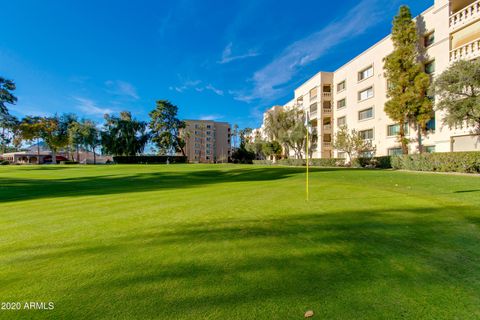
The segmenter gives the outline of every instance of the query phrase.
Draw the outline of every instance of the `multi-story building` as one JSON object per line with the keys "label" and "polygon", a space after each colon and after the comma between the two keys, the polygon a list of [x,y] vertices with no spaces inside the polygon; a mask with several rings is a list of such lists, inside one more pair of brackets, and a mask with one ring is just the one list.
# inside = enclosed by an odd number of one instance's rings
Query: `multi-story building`
{"label": "multi-story building", "polygon": [[[342,125],[358,131],[367,139],[371,139],[376,148],[376,155],[400,154],[401,150],[397,137],[399,125],[394,123],[384,112],[384,105],[387,100],[386,91],[387,81],[384,76],[383,59],[394,50],[390,35],[383,39],[332,73],[320,72],[295,90],[293,100],[284,105],[285,108],[298,107],[310,113],[313,125],[318,134],[319,140],[314,157],[328,158],[333,156],[340,157],[345,156],[331,148],[331,141],[334,134]],[[452,62],[461,59],[474,59],[480,57],[480,1],[462,0],[435,0],[434,4],[415,19],[421,40],[422,60],[425,70],[432,78],[446,70]],[[471,133],[469,128],[450,128],[443,124],[444,113],[436,110],[427,126],[428,134],[421,139],[426,152],[440,152],[480,150],[480,137]],[[408,135],[413,142],[417,139],[417,128],[412,124],[406,124]],[[410,152],[417,152],[417,143],[410,143]]]}
{"label": "multi-story building", "polygon": [[226,163],[230,157],[231,153],[231,132],[230,125],[225,122],[217,122],[205,120],[185,120],[186,126],[184,134],[186,142],[186,154],[189,162],[210,163]]}

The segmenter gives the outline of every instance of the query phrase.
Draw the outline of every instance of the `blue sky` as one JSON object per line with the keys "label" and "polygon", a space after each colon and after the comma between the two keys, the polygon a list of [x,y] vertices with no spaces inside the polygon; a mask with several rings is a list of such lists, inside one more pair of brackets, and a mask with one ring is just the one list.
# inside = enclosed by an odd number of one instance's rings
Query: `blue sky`
{"label": "blue sky", "polygon": [[18,104],[9,109],[17,116],[73,112],[100,122],[103,114],[128,110],[137,118],[146,120],[157,99],[168,99],[179,106],[181,118],[210,119],[238,124],[242,127],[256,127],[260,124],[263,111],[275,104],[283,104],[292,98],[294,88],[321,70],[331,72],[390,33],[392,19],[401,4],[408,4],[415,16],[433,4],[433,0],[350,0],[338,1],[221,0],[129,1],[86,0],[74,1],[0,0],[0,75],[15,80],[17,87]]}

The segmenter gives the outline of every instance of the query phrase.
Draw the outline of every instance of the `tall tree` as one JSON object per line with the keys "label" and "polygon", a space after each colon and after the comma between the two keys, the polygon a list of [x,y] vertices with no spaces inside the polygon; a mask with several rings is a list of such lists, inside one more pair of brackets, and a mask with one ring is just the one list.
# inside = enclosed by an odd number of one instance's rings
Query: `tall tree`
{"label": "tall tree", "polygon": [[40,162],[40,141],[42,137],[43,126],[44,122],[41,117],[35,116],[27,116],[21,120],[19,126],[19,135],[23,141],[24,140],[36,143],[37,155],[37,164],[41,163]]}
{"label": "tall tree", "polygon": [[56,115],[52,117],[45,117],[41,118],[41,135],[44,141],[52,153],[52,164],[57,164],[56,158],[58,151],[67,146],[69,141],[68,132],[69,125],[70,125],[72,120],[71,115],[65,114],[67,115],[60,116]]}
{"label": "tall tree", "polygon": [[15,83],[11,80],[6,79],[0,76],[0,115],[4,115],[8,114],[8,109],[6,105],[7,103],[10,104],[15,104],[17,100],[17,99],[13,94],[12,92],[16,89]]}
{"label": "tall tree", "polygon": [[82,123],[82,141],[84,145],[86,150],[90,150],[93,154],[93,161],[95,165],[96,163],[96,148],[101,144],[100,133],[96,125],[93,121],[89,120],[84,120]]}
{"label": "tall tree", "polygon": [[437,78],[434,83],[434,90],[438,100],[437,105],[438,109],[445,111],[444,123],[450,127],[461,127],[468,126],[473,127],[475,132],[480,134],[480,61],[478,60],[467,61],[461,60],[452,65],[440,75]]}
{"label": "tall tree", "polygon": [[149,135],[147,131],[147,123],[133,119],[131,113],[125,111],[120,113],[120,116],[109,115],[105,115],[105,122],[103,130],[101,133],[102,146],[104,153],[115,155],[124,155],[133,156],[142,153],[149,140]]}
{"label": "tall tree", "polygon": [[185,128],[185,123],[177,118],[178,107],[166,100],[160,100],[156,102],[156,108],[150,112],[149,115],[151,119],[149,125],[150,131],[151,129],[152,140],[156,145],[161,153],[166,154],[170,154],[180,152],[185,156],[185,141],[181,134],[181,130]]}
{"label": "tall tree", "polygon": [[392,53],[385,58],[384,65],[385,74],[388,83],[387,90],[387,96],[389,99],[386,103],[384,109],[387,115],[400,126],[398,137],[401,144],[403,153],[407,155],[409,141],[406,136],[405,123],[413,122],[417,125],[419,134],[419,151],[422,152],[421,139],[422,132],[426,132],[426,124],[431,119],[433,111],[433,105],[427,94],[428,89],[430,85],[430,78],[423,70],[423,66],[419,60],[418,44],[419,40],[418,33],[409,8],[406,6],[401,6],[398,14],[393,20],[392,38],[394,49]]}
{"label": "tall tree", "polygon": [[7,146],[15,140],[15,135],[18,129],[19,121],[16,117],[7,113],[8,114],[0,114],[0,144],[2,153],[6,153]]}
{"label": "tall tree", "polygon": [[359,132],[354,129],[350,131],[348,130],[347,126],[342,126],[336,133],[333,142],[333,147],[337,150],[343,152],[348,155],[349,160],[351,164],[355,159],[359,157],[364,153],[374,153],[376,148],[373,146],[371,141],[365,139],[361,136]]}

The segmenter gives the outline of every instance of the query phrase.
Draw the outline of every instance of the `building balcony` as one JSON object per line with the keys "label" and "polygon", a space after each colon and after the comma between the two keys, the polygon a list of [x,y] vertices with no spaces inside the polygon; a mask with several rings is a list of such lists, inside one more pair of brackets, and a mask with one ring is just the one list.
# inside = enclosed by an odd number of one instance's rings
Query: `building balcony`
{"label": "building balcony", "polygon": [[452,32],[461,28],[475,21],[480,18],[480,0],[478,0],[468,5],[454,13],[450,16],[449,23],[450,31]]}
{"label": "building balcony", "polygon": [[332,95],[332,93],[330,92],[323,92],[323,97],[331,97]]}
{"label": "building balcony", "polygon": [[454,62],[460,60],[470,60],[476,58],[480,56],[480,39],[471,42],[450,51],[450,62]]}
{"label": "building balcony", "polygon": [[327,125],[323,125],[323,130],[326,131],[330,131],[332,127],[331,124],[325,124]]}
{"label": "building balcony", "polygon": [[322,147],[325,149],[330,149],[332,147],[332,143],[330,142],[322,142]]}
{"label": "building balcony", "polygon": [[323,108],[323,114],[331,114],[332,112],[332,108]]}

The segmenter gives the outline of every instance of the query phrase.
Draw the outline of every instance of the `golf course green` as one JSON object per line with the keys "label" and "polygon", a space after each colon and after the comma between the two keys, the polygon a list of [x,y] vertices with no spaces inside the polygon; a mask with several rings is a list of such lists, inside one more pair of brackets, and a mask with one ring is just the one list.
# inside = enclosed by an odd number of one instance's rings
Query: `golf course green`
{"label": "golf course green", "polygon": [[[313,310],[316,319],[480,319],[480,176],[472,176],[378,170],[313,168],[310,174],[310,201],[305,201],[305,168],[234,165],[154,165],[52,166],[0,166],[0,286],[0,319],[302,319],[306,310]],[[12,303],[21,303],[20,310],[12,310]],[[31,302],[37,302],[36,307],[24,308]]]}

